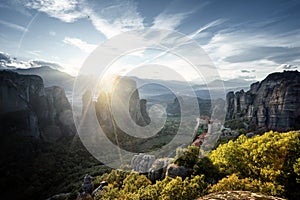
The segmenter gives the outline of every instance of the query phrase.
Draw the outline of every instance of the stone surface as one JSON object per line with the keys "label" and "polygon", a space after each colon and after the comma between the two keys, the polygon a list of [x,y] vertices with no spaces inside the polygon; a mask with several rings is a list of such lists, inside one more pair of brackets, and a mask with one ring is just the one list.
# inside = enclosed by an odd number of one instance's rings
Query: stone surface
{"label": "stone surface", "polygon": [[8,71],[0,71],[0,121],[1,119],[0,130],[1,134],[8,134],[17,132],[20,134],[25,135],[32,136],[37,138],[40,137],[40,132],[38,124],[39,123],[37,113],[35,112],[39,106],[39,100],[45,96],[44,88],[42,79],[39,77],[34,75],[26,76],[20,76],[19,74]]}
{"label": "stone surface", "polygon": [[191,169],[187,168],[183,166],[178,166],[174,164],[169,164],[171,165],[168,165],[166,172],[166,176],[168,176],[172,178],[176,178],[178,176],[182,178],[183,180],[191,174]]}
{"label": "stone surface", "polygon": [[198,199],[199,200],[239,200],[284,200],[283,198],[268,196],[251,192],[247,191],[224,191],[220,192],[212,193]]}
{"label": "stone surface", "polygon": [[[140,99],[135,80],[126,77],[122,77],[117,80],[111,92],[101,91],[95,103],[95,108],[98,121],[102,129],[110,140],[110,141],[119,146],[123,149],[130,151],[137,152],[141,152],[138,144],[141,144],[143,139],[133,136],[135,135],[134,131],[138,131],[133,128],[130,129],[131,133],[128,133],[128,130],[123,130],[130,124],[135,124],[142,127],[147,125],[150,123],[150,119],[146,110],[146,100]],[[114,117],[114,110],[118,115]],[[117,116],[119,121],[115,121]],[[129,113],[129,116],[126,114]]]}
{"label": "stone surface", "polygon": [[150,168],[154,162],[155,160],[155,156],[153,155],[142,154],[138,154],[133,157],[131,161],[131,166],[134,171],[141,173],[148,173],[148,172]]}
{"label": "stone surface", "polygon": [[167,167],[172,161],[174,159],[170,158],[159,158],[161,159],[156,159],[149,170],[148,174],[148,178],[153,182],[155,182],[157,180],[162,180],[164,179],[166,175]]}
{"label": "stone surface", "polygon": [[[40,118],[41,127],[43,131],[42,135],[45,140],[54,141],[58,139],[63,136],[70,136],[76,134],[76,129],[74,123],[72,111],[71,106],[67,98],[63,89],[57,86],[45,88],[46,99],[47,105],[45,110],[37,113],[44,113],[44,117],[45,118]],[[53,131],[53,129],[58,131]]]}
{"label": "stone surface", "polygon": [[300,128],[300,73],[297,71],[286,71],[281,73],[274,73],[267,76],[263,81],[252,84],[250,90],[246,92],[242,90],[236,93],[230,92],[228,93],[226,98],[227,108],[227,120],[242,118],[259,128],[276,130],[281,131]]}
{"label": "stone surface", "polygon": [[74,125],[71,107],[62,88],[56,86],[45,89],[41,77],[34,75],[22,75],[9,71],[0,71],[0,121],[1,119],[0,130],[1,134],[10,134],[14,133],[31,136],[49,141],[54,141],[63,136],[76,134],[76,130]]}

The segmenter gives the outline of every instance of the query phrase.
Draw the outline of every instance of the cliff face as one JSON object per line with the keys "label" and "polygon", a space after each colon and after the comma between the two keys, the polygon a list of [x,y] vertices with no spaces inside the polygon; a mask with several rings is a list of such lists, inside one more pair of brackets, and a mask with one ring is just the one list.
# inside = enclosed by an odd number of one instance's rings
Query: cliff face
{"label": "cliff face", "polygon": [[280,130],[299,129],[300,127],[300,73],[297,71],[286,71],[282,73],[274,73],[269,75],[263,81],[252,84],[250,90],[246,92],[242,90],[236,93],[230,92],[228,93],[226,98],[227,108],[227,115],[226,117],[228,120],[242,118],[253,124],[258,128],[262,128],[282,131]]}
{"label": "cliff face", "polygon": [[43,80],[39,76],[33,75],[20,75],[16,73],[8,71],[0,71],[0,132],[2,135],[14,133],[31,136],[38,138],[42,138],[46,140],[52,141],[57,139],[64,135],[75,134],[75,128],[70,105],[66,97],[63,89],[56,87],[44,88]]}
{"label": "cliff face", "polygon": [[[150,123],[150,119],[146,111],[146,100],[141,100],[137,88],[136,83],[133,79],[123,77],[116,81],[116,83],[113,89],[112,93],[102,92],[98,97],[95,107],[98,120],[103,130],[111,141],[120,145],[124,148],[130,150],[134,150],[131,148],[135,148],[133,144],[138,143],[139,138],[132,137],[128,135],[122,129],[119,125],[120,121],[116,122],[116,120],[112,110],[112,97],[114,102],[114,108],[117,112],[119,119],[121,119],[121,125],[126,126],[126,123],[131,123],[127,116],[123,113],[129,112],[131,118],[137,125],[141,126],[145,126]],[[118,142],[114,135],[117,134]],[[83,105],[87,104],[83,102]],[[128,104],[125,102],[128,101]]]}

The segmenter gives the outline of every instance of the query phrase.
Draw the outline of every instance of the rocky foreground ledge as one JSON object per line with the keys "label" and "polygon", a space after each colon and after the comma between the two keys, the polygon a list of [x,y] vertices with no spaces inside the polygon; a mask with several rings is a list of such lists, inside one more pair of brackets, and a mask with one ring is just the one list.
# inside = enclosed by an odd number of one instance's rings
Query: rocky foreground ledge
{"label": "rocky foreground ledge", "polygon": [[268,196],[251,192],[247,191],[224,191],[220,192],[212,193],[198,199],[196,200],[284,200],[283,198]]}

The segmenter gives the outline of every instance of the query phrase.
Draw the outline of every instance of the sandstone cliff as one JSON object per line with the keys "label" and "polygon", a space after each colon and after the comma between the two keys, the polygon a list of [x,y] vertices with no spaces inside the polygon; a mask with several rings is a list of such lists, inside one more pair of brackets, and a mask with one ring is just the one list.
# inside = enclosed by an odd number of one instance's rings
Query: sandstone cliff
{"label": "sandstone cliff", "polygon": [[71,135],[75,134],[75,128],[70,105],[62,88],[56,87],[45,88],[41,77],[34,75],[22,75],[9,71],[0,71],[0,132],[2,135],[15,133],[25,135],[31,136],[49,141],[54,141],[65,135]]}
{"label": "sandstone cliff", "polygon": [[274,73],[267,76],[263,81],[252,84],[250,90],[246,92],[242,90],[238,92],[229,92],[226,97],[227,109],[227,113],[226,120],[238,119],[242,119],[252,124],[257,128],[269,129],[281,131],[300,128],[300,73],[297,71],[285,71],[281,73]]}

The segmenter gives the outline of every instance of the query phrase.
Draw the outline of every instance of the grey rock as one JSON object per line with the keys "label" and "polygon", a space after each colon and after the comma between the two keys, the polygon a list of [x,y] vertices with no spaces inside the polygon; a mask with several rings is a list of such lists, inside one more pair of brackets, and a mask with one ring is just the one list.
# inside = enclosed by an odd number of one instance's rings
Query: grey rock
{"label": "grey rock", "polygon": [[149,170],[148,174],[148,178],[153,182],[155,182],[157,180],[162,180],[164,179],[166,175],[167,167],[172,161],[174,159],[170,158],[159,158],[161,159],[156,159]]}
{"label": "grey rock", "polygon": [[172,178],[176,178],[178,176],[182,178],[183,179],[184,179],[190,175],[192,170],[183,166],[178,166],[174,164],[169,164],[171,165],[168,165],[166,173],[166,176],[168,176]]}
{"label": "grey rock", "polygon": [[16,133],[43,139],[47,141],[55,141],[59,138],[69,135],[74,135],[76,132],[72,114],[71,107],[62,88],[56,86],[45,89],[41,77],[34,75],[21,75],[17,73],[9,71],[0,71],[0,121],[1,119],[0,130],[1,134],[7,134]]}
{"label": "grey rock", "polygon": [[297,71],[287,71],[280,73],[274,73],[269,75],[263,81],[252,84],[249,91],[245,92],[242,90],[236,93],[230,92],[228,93],[226,98],[227,112],[226,119],[228,120],[241,118],[246,120],[255,125],[257,128],[262,129],[282,131],[300,128],[300,73]]}
{"label": "grey rock", "polygon": [[154,162],[155,160],[155,156],[153,155],[142,154],[138,154],[133,157],[131,161],[131,166],[134,171],[141,173],[148,173],[148,172],[150,168]]}

